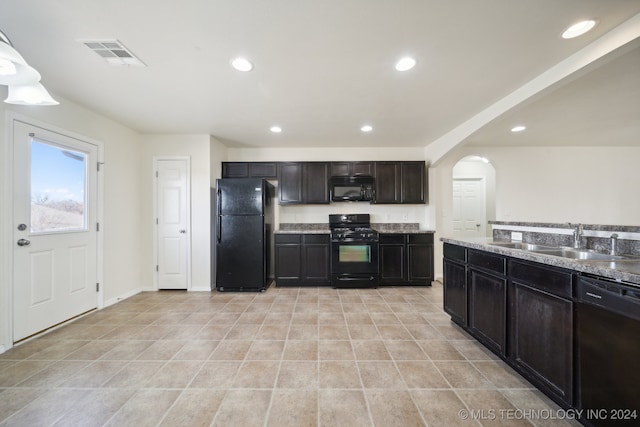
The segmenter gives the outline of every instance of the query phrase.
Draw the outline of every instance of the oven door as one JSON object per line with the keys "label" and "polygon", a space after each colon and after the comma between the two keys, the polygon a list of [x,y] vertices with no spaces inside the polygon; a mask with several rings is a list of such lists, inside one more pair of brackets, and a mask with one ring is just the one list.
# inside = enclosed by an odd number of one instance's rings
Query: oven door
{"label": "oven door", "polygon": [[344,241],[331,241],[331,265],[332,285],[335,287],[376,287],[378,284],[378,241],[366,242],[354,240],[348,240]]}

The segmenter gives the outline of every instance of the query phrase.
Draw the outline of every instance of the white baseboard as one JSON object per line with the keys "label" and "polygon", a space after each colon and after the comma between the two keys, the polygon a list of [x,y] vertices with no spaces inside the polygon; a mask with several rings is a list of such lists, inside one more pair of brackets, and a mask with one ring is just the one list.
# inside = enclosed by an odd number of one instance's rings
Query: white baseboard
{"label": "white baseboard", "polygon": [[107,307],[111,305],[115,304],[133,296],[143,291],[143,289],[142,288],[138,288],[130,291],[120,296],[105,301],[104,307]]}
{"label": "white baseboard", "polygon": [[211,292],[211,287],[210,285],[207,285],[203,286],[192,286],[191,289],[188,290],[191,292]]}

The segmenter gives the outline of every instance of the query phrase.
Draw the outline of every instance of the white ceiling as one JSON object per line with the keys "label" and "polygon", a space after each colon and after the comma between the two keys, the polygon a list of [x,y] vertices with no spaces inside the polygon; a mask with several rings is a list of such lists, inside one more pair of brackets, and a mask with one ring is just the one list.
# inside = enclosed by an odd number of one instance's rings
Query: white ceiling
{"label": "white ceiling", "polygon": [[[565,79],[545,90],[491,122],[467,138],[466,144],[473,146],[640,146],[640,38],[603,57],[575,75]],[[514,134],[509,130],[517,125],[526,125],[526,131]]]}
{"label": "white ceiling", "polygon": [[[27,61],[43,75],[42,82],[52,94],[84,105],[142,133],[210,134],[234,146],[263,147],[426,146],[631,17],[640,13],[640,0],[186,0],[2,0],[0,27]],[[570,116],[575,124],[589,118],[590,132],[604,109],[612,117],[617,109],[628,111],[636,126],[639,116],[638,48],[584,76],[586,84],[574,79],[546,97],[540,97],[471,136],[470,144],[496,145],[513,143],[513,136],[499,128],[517,119],[527,122],[530,144],[565,144],[579,140],[555,133],[563,128],[556,118]],[[144,68],[111,66],[77,40],[85,39],[117,39],[148,65]],[[586,18],[597,18],[598,26],[586,36],[571,40],[560,39],[560,33],[569,25]],[[244,54],[256,65],[253,71],[241,74],[230,67],[231,58]],[[419,60],[415,68],[402,74],[392,69],[396,60],[409,53]],[[634,66],[635,73],[624,72],[624,80],[607,74]],[[367,122],[375,131],[364,135],[358,129]],[[579,112],[567,101],[578,93]],[[279,135],[268,131],[275,123],[284,129]],[[638,145],[638,128],[627,129]],[[595,89],[586,95],[581,90],[584,86]]]}

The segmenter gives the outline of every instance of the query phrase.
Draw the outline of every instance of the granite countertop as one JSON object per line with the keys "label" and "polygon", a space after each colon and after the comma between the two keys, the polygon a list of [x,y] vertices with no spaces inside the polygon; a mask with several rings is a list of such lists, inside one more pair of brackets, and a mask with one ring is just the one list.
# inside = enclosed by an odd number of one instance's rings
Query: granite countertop
{"label": "granite countertop", "polygon": [[494,242],[492,238],[444,238],[439,238],[442,242],[485,251],[520,259],[532,261],[552,266],[564,268],[595,275],[631,284],[635,286],[640,286],[640,259],[627,259],[611,261],[605,260],[579,260],[544,254],[534,252],[520,249],[509,248],[490,245]]}
{"label": "granite countertop", "polygon": [[[330,230],[328,224],[324,223],[281,223],[279,229],[274,231],[275,234],[329,234]],[[382,234],[403,234],[407,233],[414,234],[431,234],[435,233],[435,230],[431,230],[419,229],[419,223],[372,223],[371,227]]]}

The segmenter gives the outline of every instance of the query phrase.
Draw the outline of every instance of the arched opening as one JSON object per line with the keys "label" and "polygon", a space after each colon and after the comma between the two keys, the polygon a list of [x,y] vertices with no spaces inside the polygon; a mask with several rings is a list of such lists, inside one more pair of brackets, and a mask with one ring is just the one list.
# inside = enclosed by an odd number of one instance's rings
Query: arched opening
{"label": "arched opening", "polygon": [[452,171],[452,181],[453,185],[452,194],[452,226],[454,237],[491,237],[491,229],[488,225],[488,221],[495,220],[496,205],[495,194],[496,173],[492,164],[484,157],[475,155],[464,157],[455,164]]}

